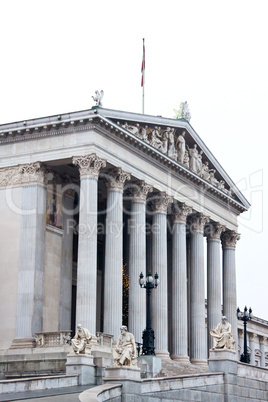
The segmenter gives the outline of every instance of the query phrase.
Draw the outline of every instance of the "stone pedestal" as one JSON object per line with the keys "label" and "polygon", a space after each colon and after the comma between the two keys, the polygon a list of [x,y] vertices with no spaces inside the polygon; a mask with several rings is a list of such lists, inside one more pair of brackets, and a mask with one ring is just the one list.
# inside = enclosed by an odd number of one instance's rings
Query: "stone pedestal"
{"label": "stone pedestal", "polygon": [[156,376],[161,370],[162,366],[162,359],[156,356],[140,356],[138,359],[138,366],[141,370],[141,378],[152,378]]}
{"label": "stone pedestal", "polygon": [[93,362],[93,356],[89,355],[75,355],[71,354],[67,356],[66,369],[66,375],[78,375],[79,377],[78,381],[79,385],[87,385],[96,384],[96,370],[95,366]]}
{"label": "stone pedestal", "polygon": [[209,372],[224,372],[224,396],[226,401],[237,401],[237,381],[238,363],[236,355],[236,351],[228,350],[225,349],[221,350],[216,350],[214,351],[210,350],[208,364],[209,362]]}
{"label": "stone pedestal", "polygon": [[113,380],[120,381],[120,379],[129,380],[140,380],[140,368],[135,368],[129,367],[125,366],[127,367],[108,367],[105,369],[105,373],[104,382],[107,381]]}

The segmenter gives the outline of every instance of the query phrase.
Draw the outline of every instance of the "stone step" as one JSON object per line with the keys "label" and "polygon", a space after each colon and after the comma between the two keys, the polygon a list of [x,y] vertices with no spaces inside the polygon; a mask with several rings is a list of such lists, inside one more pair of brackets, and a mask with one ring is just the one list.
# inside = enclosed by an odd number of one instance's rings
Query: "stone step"
{"label": "stone step", "polygon": [[4,380],[0,381],[0,394],[13,393],[20,392],[33,391],[66,387],[78,386],[78,375],[55,375],[53,376],[44,376],[12,379]]}

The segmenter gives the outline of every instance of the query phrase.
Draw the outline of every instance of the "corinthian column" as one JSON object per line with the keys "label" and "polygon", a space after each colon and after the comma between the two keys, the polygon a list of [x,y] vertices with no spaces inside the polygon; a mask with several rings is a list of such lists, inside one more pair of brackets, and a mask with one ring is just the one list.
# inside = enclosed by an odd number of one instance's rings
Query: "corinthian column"
{"label": "corinthian column", "polygon": [[236,343],[235,347],[237,351],[237,319],[236,315],[237,303],[236,280],[236,273],[235,252],[236,242],[240,239],[240,235],[233,231],[228,231],[224,232],[222,236],[223,258],[223,312],[227,319],[230,323],[232,327],[232,331],[233,337]]}
{"label": "corinthian column", "polygon": [[113,335],[115,340],[116,340],[120,332],[120,327],[122,324],[122,291],[123,239],[123,190],[125,181],[130,179],[131,175],[120,168],[117,168],[109,171],[109,181],[107,184],[108,189],[107,194],[106,234],[105,253],[105,267],[104,290],[104,332]]}
{"label": "corinthian column", "polygon": [[208,220],[209,219],[202,214],[198,213],[190,217],[190,231],[191,235],[190,246],[190,319],[190,358],[192,363],[200,365],[207,364],[207,352],[205,328],[205,295],[204,272],[204,246],[203,239],[204,227]]}
{"label": "corinthian column", "polygon": [[154,272],[159,274],[160,284],[152,293],[152,327],[155,332],[155,351],[158,356],[165,358],[169,358],[168,345],[168,304],[167,285],[168,281],[167,274],[167,210],[168,204],[172,202],[173,199],[165,193],[161,192],[158,197],[154,200],[153,205],[154,212],[152,230],[152,265]]}
{"label": "corinthian column", "polygon": [[261,354],[260,363],[260,367],[265,368],[265,347],[267,339],[268,338],[264,336],[260,336],[260,348]]}
{"label": "corinthian column", "polygon": [[213,347],[213,339],[210,334],[210,330],[216,328],[217,325],[221,320],[221,257],[220,240],[221,234],[225,227],[217,223],[211,223],[208,225],[207,244],[207,316],[208,350]]}
{"label": "corinthian column", "polygon": [[130,332],[133,332],[136,342],[142,342],[142,333],[146,325],[146,292],[139,285],[139,275],[142,271],[146,276],[146,199],[148,192],[152,191],[153,187],[142,182],[140,184],[136,184],[131,188],[132,198],[131,218],[128,222],[130,235],[129,264],[129,307],[128,324]]}
{"label": "corinthian column", "polygon": [[20,166],[19,171],[20,179],[22,186],[21,220],[20,249],[18,279],[17,302],[16,339],[14,339],[11,348],[29,347],[34,345],[34,340],[35,332],[42,332],[43,304],[43,288],[44,266],[45,238],[46,212],[46,188],[44,182],[44,171],[40,163],[34,163]]}
{"label": "corinthian column", "polygon": [[76,324],[81,323],[82,326],[88,329],[91,333],[95,334],[96,330],[96,314],[97,280],[97,210],[98,178],[100,169],[106,166],[106,161],[93,154],[73,158],[73,163],[78,166],[80,174],[80,197],[78,253],[77,278],[77,292],[76,315]]}
{"label": "corinthian column", "polygon": [[188,352],[188,340],[187,307],[187,260],[186,237],[186,222],[188,214],[192,212],[192,208],[188,207],[184,204],[181,204],[179,209],[175,210],[173,217],[173,231],[172,254],[172,324],[171,322],[172,330],[172,359],[184,362],[189,361]]}

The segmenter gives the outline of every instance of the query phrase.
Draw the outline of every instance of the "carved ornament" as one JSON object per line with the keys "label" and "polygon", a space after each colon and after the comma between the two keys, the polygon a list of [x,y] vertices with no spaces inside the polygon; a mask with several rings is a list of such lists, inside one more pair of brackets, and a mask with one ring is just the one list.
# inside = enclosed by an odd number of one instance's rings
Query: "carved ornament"
{"label": "carved ornament", "polygon": [[225,226],[222,225],[218,223],[209,223],[205,228],[205,235],[207,236],[207,240],[215,240],[220,241],[221,235],[224,230],[225,230]]}
{"label": "carved ornament", "polygon": [[122,191],[126,180],[130,180],[131,176],[131,174],[127,172],[123,171],[123,169],[121,168],[113,168],[115,169],[110,169],[108,172],[108,178],[107,185],[108,189],[113,190],[118,190]]}
{"label": "carved ornament", "polygon": [[106,166],[106,160],[99,158],[96,154],[92,154],[79,157],[73,157],[73,164],[77,166],[78,166],[81,178],[87,177],[88,178],[98,178],[100,169]]}
{"label": "carved ornament", "polygon": [[174,223],[186,223],[188,215],[192,212],[192,208],[188,206],[184,203],[181,203],[180,205],[173,208],[173,219]]}
{"label": "carved ornament", "polygon": [[130,193],[132,198],[132,201],[137,202],[145,203],[148,193],[153,191],[153,186],[145,183],[146,182],[142,181],[139,183],[131,183],[132,185],[130,189]]}
{"label": "carved ornament", "polygon": [[167,208],[169,204],[173,202],[173,197],[168,195],[164,192],[160,192],[158,195],[157,193],[155,197],[152,201],[152,207],[155,213],[167,213]]}
{"label": "carved ornament", "polygon": [[215,177],[216,171],[207,160],[203,162],[203,151],[198,149],[197,144],[194,144],[193,148],[190,148],[185,139],[186,132],[177,132],[177,129],[169,127],[163,127],[157,126],[151,127],[147,125],[142,125],[138,123],[134,124],[129,124],[126,121],[123,125],[119,121],[117,124],[150,145],[193,172],[226,194],[230,196],[232,195],[231,190],[226,188],[226,184],[224,180],[219,180]]}
{"label": "carved ornament", "polygon": [[225,231],[222,235],[222,245],[224,249],[229,248],[236,248],[236,244],[238,240],[240,240],[241,235],[234,231]]}
{"label": "carved ornament", "polygon": [[193,232],[200,232],[204,233],[204,229],[205,225],[209,222],[209,218],[204,215],[201,213],[197,213],[195,214],[190,216],[189,220],[190,226],[190,231]]}

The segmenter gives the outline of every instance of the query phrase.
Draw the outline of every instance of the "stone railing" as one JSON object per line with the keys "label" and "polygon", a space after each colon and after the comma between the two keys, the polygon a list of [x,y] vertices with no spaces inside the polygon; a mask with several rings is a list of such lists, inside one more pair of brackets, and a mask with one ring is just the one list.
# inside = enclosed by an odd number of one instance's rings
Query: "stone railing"
{"label": "stone railing", "polygon": [[71,342],[71,330],[67,330],[69,331],[62,331],[44,332],[36,333],[36,347],[51,346],[61,346],[65,344],[70,344]]}

